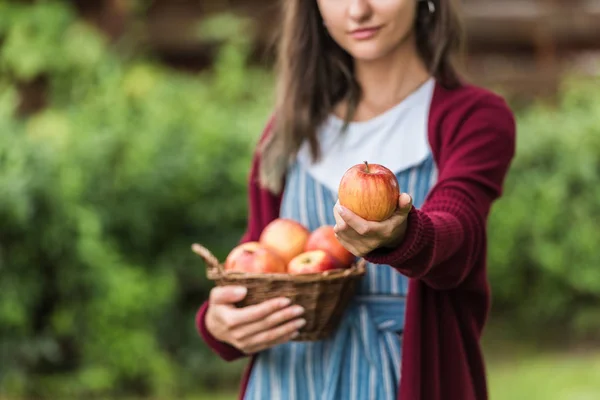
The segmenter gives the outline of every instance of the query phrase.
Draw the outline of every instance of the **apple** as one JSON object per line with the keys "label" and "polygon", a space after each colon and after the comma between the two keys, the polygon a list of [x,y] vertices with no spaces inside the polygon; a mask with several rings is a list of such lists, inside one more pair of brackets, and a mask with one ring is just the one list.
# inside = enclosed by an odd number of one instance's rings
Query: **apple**
{"label": "apple", "polygon": [[310,233],[307,228],[298,222],[290,219],[282,218],[277,218],[269,223],[264,229],[259,238],[259,242],[263,245],[267,247],[280,256],[286,265],[296,256],[303,252]]}
{"label": "apple", "polygon": [[227,257],[223,268],[228,271],[255,273],[286,273],[286,265],[283,260],[270,250],[258,242],[254,241],[240,244],[230,251]]}
{"label": "apple", "polygon": [[335,234],[333,226],[325,225],[318,228],[311,233],[306,244],[305,251],[320,250],[324,250],[336,258],[340,262],[343,267],[350,267],[355,260],[355,256],[340,243]]}
{"label": "apple", "polygon": [[340,182],[338,190],[338,195],[339,203],[362,218],[369,221],[382,221],[388,219],[393,214],[397,207],[400,193],[399,185],[396,177],[393,172],[386,167],[379,164],[369,164],[366,160],[363,164],[358,164],[351,167],[345,172]]}
{"label": "apple", "polygon": [[287,267],[287,272],[290,274],[303,274],[318,273],[341,268],[340,262],[330,254],[323,250],[313,250],[311,251],[303,252],[292,259]]}

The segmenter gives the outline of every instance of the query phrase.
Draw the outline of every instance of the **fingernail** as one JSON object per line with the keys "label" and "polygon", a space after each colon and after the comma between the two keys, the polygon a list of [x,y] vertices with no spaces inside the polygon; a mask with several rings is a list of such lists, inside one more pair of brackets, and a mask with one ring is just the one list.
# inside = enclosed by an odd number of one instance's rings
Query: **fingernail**
{"label": "fingernail", "polygon": [[283,298],[279,303],[280,307],[285,307],[291,304],[291,299],[287,298]]}
{"label": "fingernail", "polygon": [[247,288],[243,287],[236,287],[234,291],[235,295],[242,296],[242,295],[246,295],[247,291]]}
{"label": "fingernail", "polygon": [[294,315],[300,315],[304,313],[304,308],[300,306],[294,306],[293,311],[292,311]]}
{"label": "fingernail", "polygon": [[300,328],[301,327],[305,325],[306,324],[306,320],[305,319],[301,319],[299,320],[295,323],[296,327]]}
{"label": "fingernail", "polygon": [[337,205],[336,207],[339,214],[342,215],[344,214],[345,210],[341,205]]}
{"label": "fingernail", "polygon": [[295,338],[299,336],[299,332],[297,331],[295,332],[291,335],[292,340],[294,338]]}

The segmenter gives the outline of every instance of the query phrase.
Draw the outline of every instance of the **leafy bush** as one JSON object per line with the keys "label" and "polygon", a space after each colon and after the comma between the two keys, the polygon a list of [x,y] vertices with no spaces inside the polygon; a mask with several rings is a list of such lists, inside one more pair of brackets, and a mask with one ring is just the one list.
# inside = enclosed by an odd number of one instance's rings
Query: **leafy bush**
{"label": "leafy bush", "polygon": [[563,334],[570,332],[577,337],[598,332],[600,327],[600,254],[598,250],[600,206],[600,98],[600,85],[592,82],[578,82],[574,80],[567,83],[557,105],[537,105],[519,113],[517,155],[507,180],[504,196],[493,210],[490,223],[490,278],[494,291],[495,311],[507,314],[512,321],[536,329],[561,326]]}
{"label": "leafy bush", "polygon": [[[246,181],[251,152],[268,115],[270,100],[270,75],[245,66],[246,47],[239,41],[225,42],[213,71],[196,76],[176,74],[140,57],[125,62],[107,46],[101,35],[79,21],[68,7],[59,2],[40,2],[33,5],[1,5],[0,33],[3,43],[0,53],[0,244],[0,389],[8,394],[55,398],[103,393],[169,394],[218,379],[221,373],[194,331],[194,313],[209,289],[202,264],[190,251],[191,242],[203,242],[221,256],[238,240],[246,221]],[[45,75],[49,82],[49,107],[22,120],[14,116],[19,99],[13,82],[30,80]]]}
{"label": "leafy bush", "polygon": [[[164,68],[139,54],[127,59],[115,53],[98,33],[80,21],[63,2],[36,2],[30,5],[0,3],[0,246],[0,394],[56,399],[128,393],[169,397],[236,378],[241,366],[219,362],[198,339],[193,322],[196,309],[210,289],[202,264],[190,251],[191,242],[203,242],[222,258],[241,235],[246,219],[246,181],[252,149],[268,115],[271,102],[270,73],[246,66],[247,46],[236,20],[220,19],[212,24],[215,39],[224,42],[213,70],[197,75],[183,75]],[[537,106],[519,113],[518,153],[506,184],[505,195],[493,209],[490,224],[490,277],[494,292],[494,311],[524,326],[559,326],[578,333],[598,332],[600,287],[596,228],[599,209],[600,98],[598,85],[570,85],[557,108]],[[49,107],[24,119],[14,116],[20,96],[15,82],[26,82],[41,76],[47,77]]]}

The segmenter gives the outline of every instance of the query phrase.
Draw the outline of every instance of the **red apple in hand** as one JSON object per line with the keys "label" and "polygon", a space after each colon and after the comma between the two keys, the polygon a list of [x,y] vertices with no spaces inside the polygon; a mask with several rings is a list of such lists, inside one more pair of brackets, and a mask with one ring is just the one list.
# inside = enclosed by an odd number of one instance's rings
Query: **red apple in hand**
{"label": "red apple in hand", "polygon": [[329,253],[339,261],[342,267],[350,267],[355,260],[355,256],[351,253],[340,243],[335,234],[333,226],[324,225],[318,228],[312,232],[306,244],[305,251],[319,250],[323,250]]}
{"label": "red apple in hand", "polygon": [[388,219],[394,212],[398,206],[400,191],[397,179],[391,170],[379,164],[369,164],[365,160],[364,164],[358,164],[348,169],[343,176],[339,185],[338,194],[339,203],[362,218],[369,221],[382,221]]}
{"label": "red apple in hand", "polygon": [[224,268],[226,271],[230,271],[254,273],[286,273],[286,264],[274,253],[257,242],[247,242],[237,246],[230,252],[225,261]]}
{"label": "red apple in hand", "polygon": [[324,250],[314,250],[312,251],[304,252],[292,259],[288,265],[287,270],[288,274],[301,274],[318,273],[330,270],[341,268],[339,261]]}
{"label": "red apple in hand", "polygon": [[278,218],[269,223],[264,229],[259,239],[260,243],[279,255],[286,265],[296,256],[303,252],[305,245],[310,233],[307,228],[294,220],[283,218]]}

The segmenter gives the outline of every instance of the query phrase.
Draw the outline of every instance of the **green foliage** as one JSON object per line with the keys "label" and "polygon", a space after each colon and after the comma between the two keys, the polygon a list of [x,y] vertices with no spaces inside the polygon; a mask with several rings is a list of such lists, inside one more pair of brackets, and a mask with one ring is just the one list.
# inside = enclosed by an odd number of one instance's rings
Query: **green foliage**
{"label": "green foliage", "polygon": [[[1,5],[0,18],[0,131],[0,349],[0,393],[52,398],[121,393],[168,395],[193,388],[214,379],[219,370],[194,329],[194,314],[210,287],[205,279],[203,263],[190,251],[191,242],[202,242],[221,256],[240,238],[246,222],[246,183],[251,153],[268,116],[270,100],[270,76],[245,67],[246,48],[238,41],[224,43],[214,71],[192,76],[166,70],[151,62],[135,59],[125,62],[109,48],[100,34],[78,20],[69,8],[60,2],[39,2],[33,5]],[[43,75],[49,80],[49,107],[22,120],[14,115],[20,96],[13,82],[30,80]]]}
{"label": "green foliage", "polygon": [[[178,74],[138,55],[125,60],[91,27],[82,23],[64,2],[39,1],[29,5],[0,2],[0,242],[0,395],[62,398],[142,394],[170,398],[238,376],[239,366],[219,362],[200,341],[194,327],[194,314],[212,286],[205,280],[204,266],[190,250],[191,242],[202,242],[222,258],[241,235],[246,222],[246,182],[252,149],[269,113],[272,87],[269,73],[247,67],[248,41],[239,32],[248,28],[235,19],[220,16],[198,31],[222,44],[213,70],[198,75]],[[597,332],[600,310],[599,254],[595,247],[600,194],[596,183],[600,177],[600,87],[588,84],[568,86],[557,109],[539,106],[520,112],[517,155],[506,183],[505,194],[492,211],[490,226],[490,277],[494,292],[494,311],[524,326],[558,326],[577,333]],[[24,118],[15,117],[20,95],[17,84],[42,76],[48,81],[48,108]]]}
{"label": "green foliage", "polygon": [[34,6],[5,3],[0,4],[0,35],[4,41],[0,50],[0,65],[3,73],[9,72],[15,79],[27,81],[43,73],[66,74],[92,68],[100,61],[104,54],[104,38],[95,33],[92,28],[76,19],[72,9],[64,6],[61,2],[47,2],[43,1]]}
{"label": "green foliage", "polygon": [[495,308],[500,312],[508,313],[516,322],[533,327],[562,326],[564,333],[571,332],[577,335],[597,333],[600,325],[600,285],[598,239],[598,219],[600,215],[600,115],[600,85],[589,82],[578,83],[574,81],[567,84],[556,107],[538,105],[519,114],[517,155],[506,183],[505,194],[494,209],[490,220],[490,278],[494,290]]}

